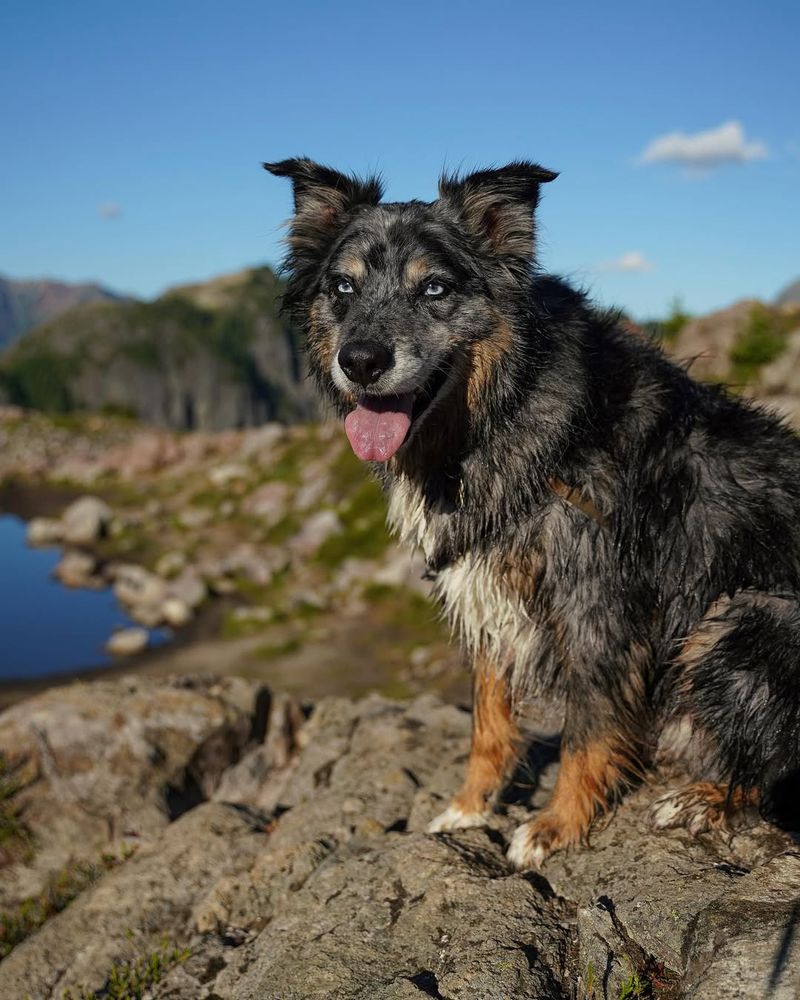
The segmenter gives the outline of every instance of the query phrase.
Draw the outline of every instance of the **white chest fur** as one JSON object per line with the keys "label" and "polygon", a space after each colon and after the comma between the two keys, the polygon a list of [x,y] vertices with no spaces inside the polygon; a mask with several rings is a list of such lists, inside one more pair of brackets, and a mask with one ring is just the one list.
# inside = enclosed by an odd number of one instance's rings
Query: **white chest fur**
{"label": "white chest fur", "polygon": [[[468,553],[438,573],[434,589],[453,628],[470,654],[481,653],[494,659],[498,666],[525,659],[535,640],[535,627],[520,596],[513,592],[501,575],[496,560],[490,555],[475,555]],[[421,549],[427,559],[436,552],[438,536],[446,521],[449,513],[430,513],[418,488],[401,479],[394,484],[390,498],[388,520],[391,527],[407,545]]]}

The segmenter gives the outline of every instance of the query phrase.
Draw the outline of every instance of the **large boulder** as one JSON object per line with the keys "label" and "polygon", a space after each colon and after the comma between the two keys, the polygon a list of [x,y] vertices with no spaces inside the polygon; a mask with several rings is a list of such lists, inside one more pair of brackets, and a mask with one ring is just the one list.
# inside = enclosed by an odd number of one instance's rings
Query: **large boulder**
{"label": "large boulder", "polygon": [[[558,773],[554,743],[535,742],[516,785],[488,829],[429,836],[424,829],[458,786],[469,744],[470,714],[427,695],[407,705],[372,696],[359,702],[324,698],[309,715],[287,699],[260,697],[252,728],[259,738],[216,782],[216,802],[193,810],[90,889],[0,963],[0,999],[29,995],[32,1000],[63,1000],[65,990],[102,992],[123,969],[149,962],[159,973],[145,982],[151,1000],[302,1000],[415,1000],[426,996],[452,1000],[618,1000],[622,998],[792,999],[800,995],[800,944],[795,933],[800,895],[800,858],[791,839],[755,820],[730,835],[693,839],[681,831],[652,833],[649,817],[654,798],[664,790],[664,778],[634,792],[592,833],[592,844],[554,855],[538,873],[515,873],[504,858],[509,836],[526,814],[525,799],[541,804]],[[551,734],[557,719],[553,714],[536,722],[537,733]]]}

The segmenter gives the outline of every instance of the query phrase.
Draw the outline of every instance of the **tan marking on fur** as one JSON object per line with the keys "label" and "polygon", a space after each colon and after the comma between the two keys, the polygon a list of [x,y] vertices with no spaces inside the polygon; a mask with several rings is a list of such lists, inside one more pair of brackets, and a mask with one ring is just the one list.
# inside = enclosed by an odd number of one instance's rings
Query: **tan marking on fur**
{"label": "tan marking on fur", "polygon": [[409,285],[414,286],[421,282],[430,272],[431,268],[430,261],[424,256],[411,259],[407,264],[405,268],[405,277],[406,281]]}
{"label": "tan marking on fur", "polygon": [[487,799],[499,791],[518,757],[519,731],[513,716],[509,691],[504,677],[482,657],[477,657],[474,665],[472,741],[465,782],[452,804],[465,813],[482,813],[486,809]]}
{"label": "tan marking on fur", "polygon": [[473,344],[471,348],[471,369],[468,379],[466,399],[468,408],[473,410],[478,406],[482,393],[489,381],[496,365],[510,351],[513,341],[513,335],[510,327],[505,319],[497,313],[495,328],[490,336]]}
{"label": "tan marking on fur", "polygon": [[631,776],[641,768],[631,750],[626,747],[627,741],[616,736],[598,740],[574,752],[562,751],[558,776],[551,800],[528,826],[531,843],[536,842],[546,854],[585,840],[593,819],[608,808],[608,799],[612,791],[630,782]]}
{"label": "tan marking on fur", "polygon": [[320,311],[322,306],[322,301],[318,299],[312,303],[309,312],[309,322],[307,343],[309,351],[321,367],[329,370],[333,364],[335,354],[333,340],[329,332],[325,330],[321,323]]}
{"label": "tan marking on fur", "polygon": [[362,258],[354,254],[349,254],[338,261],[337,266],[346,276],[352,278],[358,282],[363,282],[367,273],[366,263]]}
{"label": "tan marking on fur", "polygon": [[551,490],[571,505],[599,524],[603,524],[605,519],[594,503],[589,499],[584,497],[579,487],[571,487],[558,479],[551,479],[549,483]]}

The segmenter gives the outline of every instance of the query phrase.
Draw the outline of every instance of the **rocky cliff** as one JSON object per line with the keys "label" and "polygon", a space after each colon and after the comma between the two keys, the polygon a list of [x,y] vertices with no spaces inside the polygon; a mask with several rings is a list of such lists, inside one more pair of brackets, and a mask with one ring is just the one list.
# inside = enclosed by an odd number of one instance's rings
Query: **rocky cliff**
{"label": "rocky cliff", "polygon": [[184,430],[253,426],[268,420],[295,421],[311,417],[316,407],[305,374],[303,358],[293,331],[278,315],[281,282],[269,268],[263,267],[220,278],[206,284],[176,289],[151,302],[95,302],[75,308],[24,336],[0,360],[0,391],[10,403],[56,413],[74,410],[119,412],[154,424]]}
{"label": "rocky cliff", "polygon": [[503,857],[508,836],[530,802],[539,805],[557,774],[556,711],[531,718],[532,749],[491,829],[430,836],[422,831],[456,788],[468,747],[470,714],[427,695],[405,704],[372,696],[357,702],[332,697],[306,706],[242,680],[127,678],[50,691],[0,715],[0,742],[4,763],[0,816],[3,872],[0,926],[0,999],[151,998],[190,1000],[295,1000],[306,998],[493,1000],[585,998],[795,998],[800,991],[800,854],[795,843],[752,817],[744,828],[724,837],[650,832],[648,809],[669,775],[635,791],[593,833],[591,845],[553,856],[540,872],[514,873]]}

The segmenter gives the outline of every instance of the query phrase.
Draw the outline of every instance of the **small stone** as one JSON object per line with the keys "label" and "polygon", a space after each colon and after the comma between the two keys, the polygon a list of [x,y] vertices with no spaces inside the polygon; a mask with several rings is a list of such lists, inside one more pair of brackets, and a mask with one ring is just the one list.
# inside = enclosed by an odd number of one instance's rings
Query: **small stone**
{"label": "small stone", "polygon": [[110,654],[117,656],[127,656],[134,655],[142,651],[147,647],[149,640],[148,631],[144,628],[131,627],[117,631],[108,640],[105,647]]}
{"label": "small stone", "polygon": [[249,477],[250,471],[246,465],[232,463],[212,468],[208,474],[209,479],[216,487],[223,487],[237,480],[243,480]]}
{"label": "small stone", "polygon": [[157,607],[165,600],[167,585],[160,577],[138,565],[132,564],[120,564],[115,567],[114,576],[114,593],[118,600],[125,605],[131,607],[143,605]]}
{"label": "small stone", "polygon": [[288,485],[283,482],[270,482],[259,487],[244,500],[242,507],[244,513],[261,520],[268,528],[277,524],[286,516],[290,491]]}
{"label": "small stone", "polygon": [[207,508],[201,507],[190,507],[178,513],[177,518],[180,525],[187,529],[195,529],[205,526],[213,517],[212,511]]}
{"label": "small stone", "polygon": [[66,586],[77,588],[102,585],[102,581],[98,581],[93,575],[95,570],[96,564],[94,557],[87,553],[75,550],[66,552],[59,563],[53,571],[53,576]]}
{"label": "small stone", "polygon": [[187,624],[192,619],[192,610],[186,603],[178,598],[172,597],[163,602],[161,609],[161,614],[165,622],[171,626],[178,628]]}
{"label": "small stone", "polygon": [[105,501],[93,496],[86,496],[80,498],[69,505],[62,516],[63,532],[63,540],[73,545],[91,545],[106,534],[112,517],[112,510]]}
{"label": "small stone", "polygon": [[179,550],[173,550],[166,553],[159,558],[155,566],[155,571],[158,576],[169,579],[175,576],[183,570],[187,563],[187,558],[185,553]]}
{"label": "small stone", "polygon": [[291,539],[289,545],[293,553],[302,559],[314,554],[327,539],[341,531],[342,527],[341,523],[335,512],[331,510],[322,510],[313,515],[307,520],[298,534]]}
{"label": "small stone", "polygon": [[26,536],[29,545],[35,547],[55,546],[63,539],[64,527],[61,520],[41,517],[32,519],[28,524]]}
{"label": "small stone", "polygon": [[193,609],[198,607],[205,599],[207,595],[207,586],[193,567],[188,566],[174,579],[168,585],[168,596],[177,598]]}

